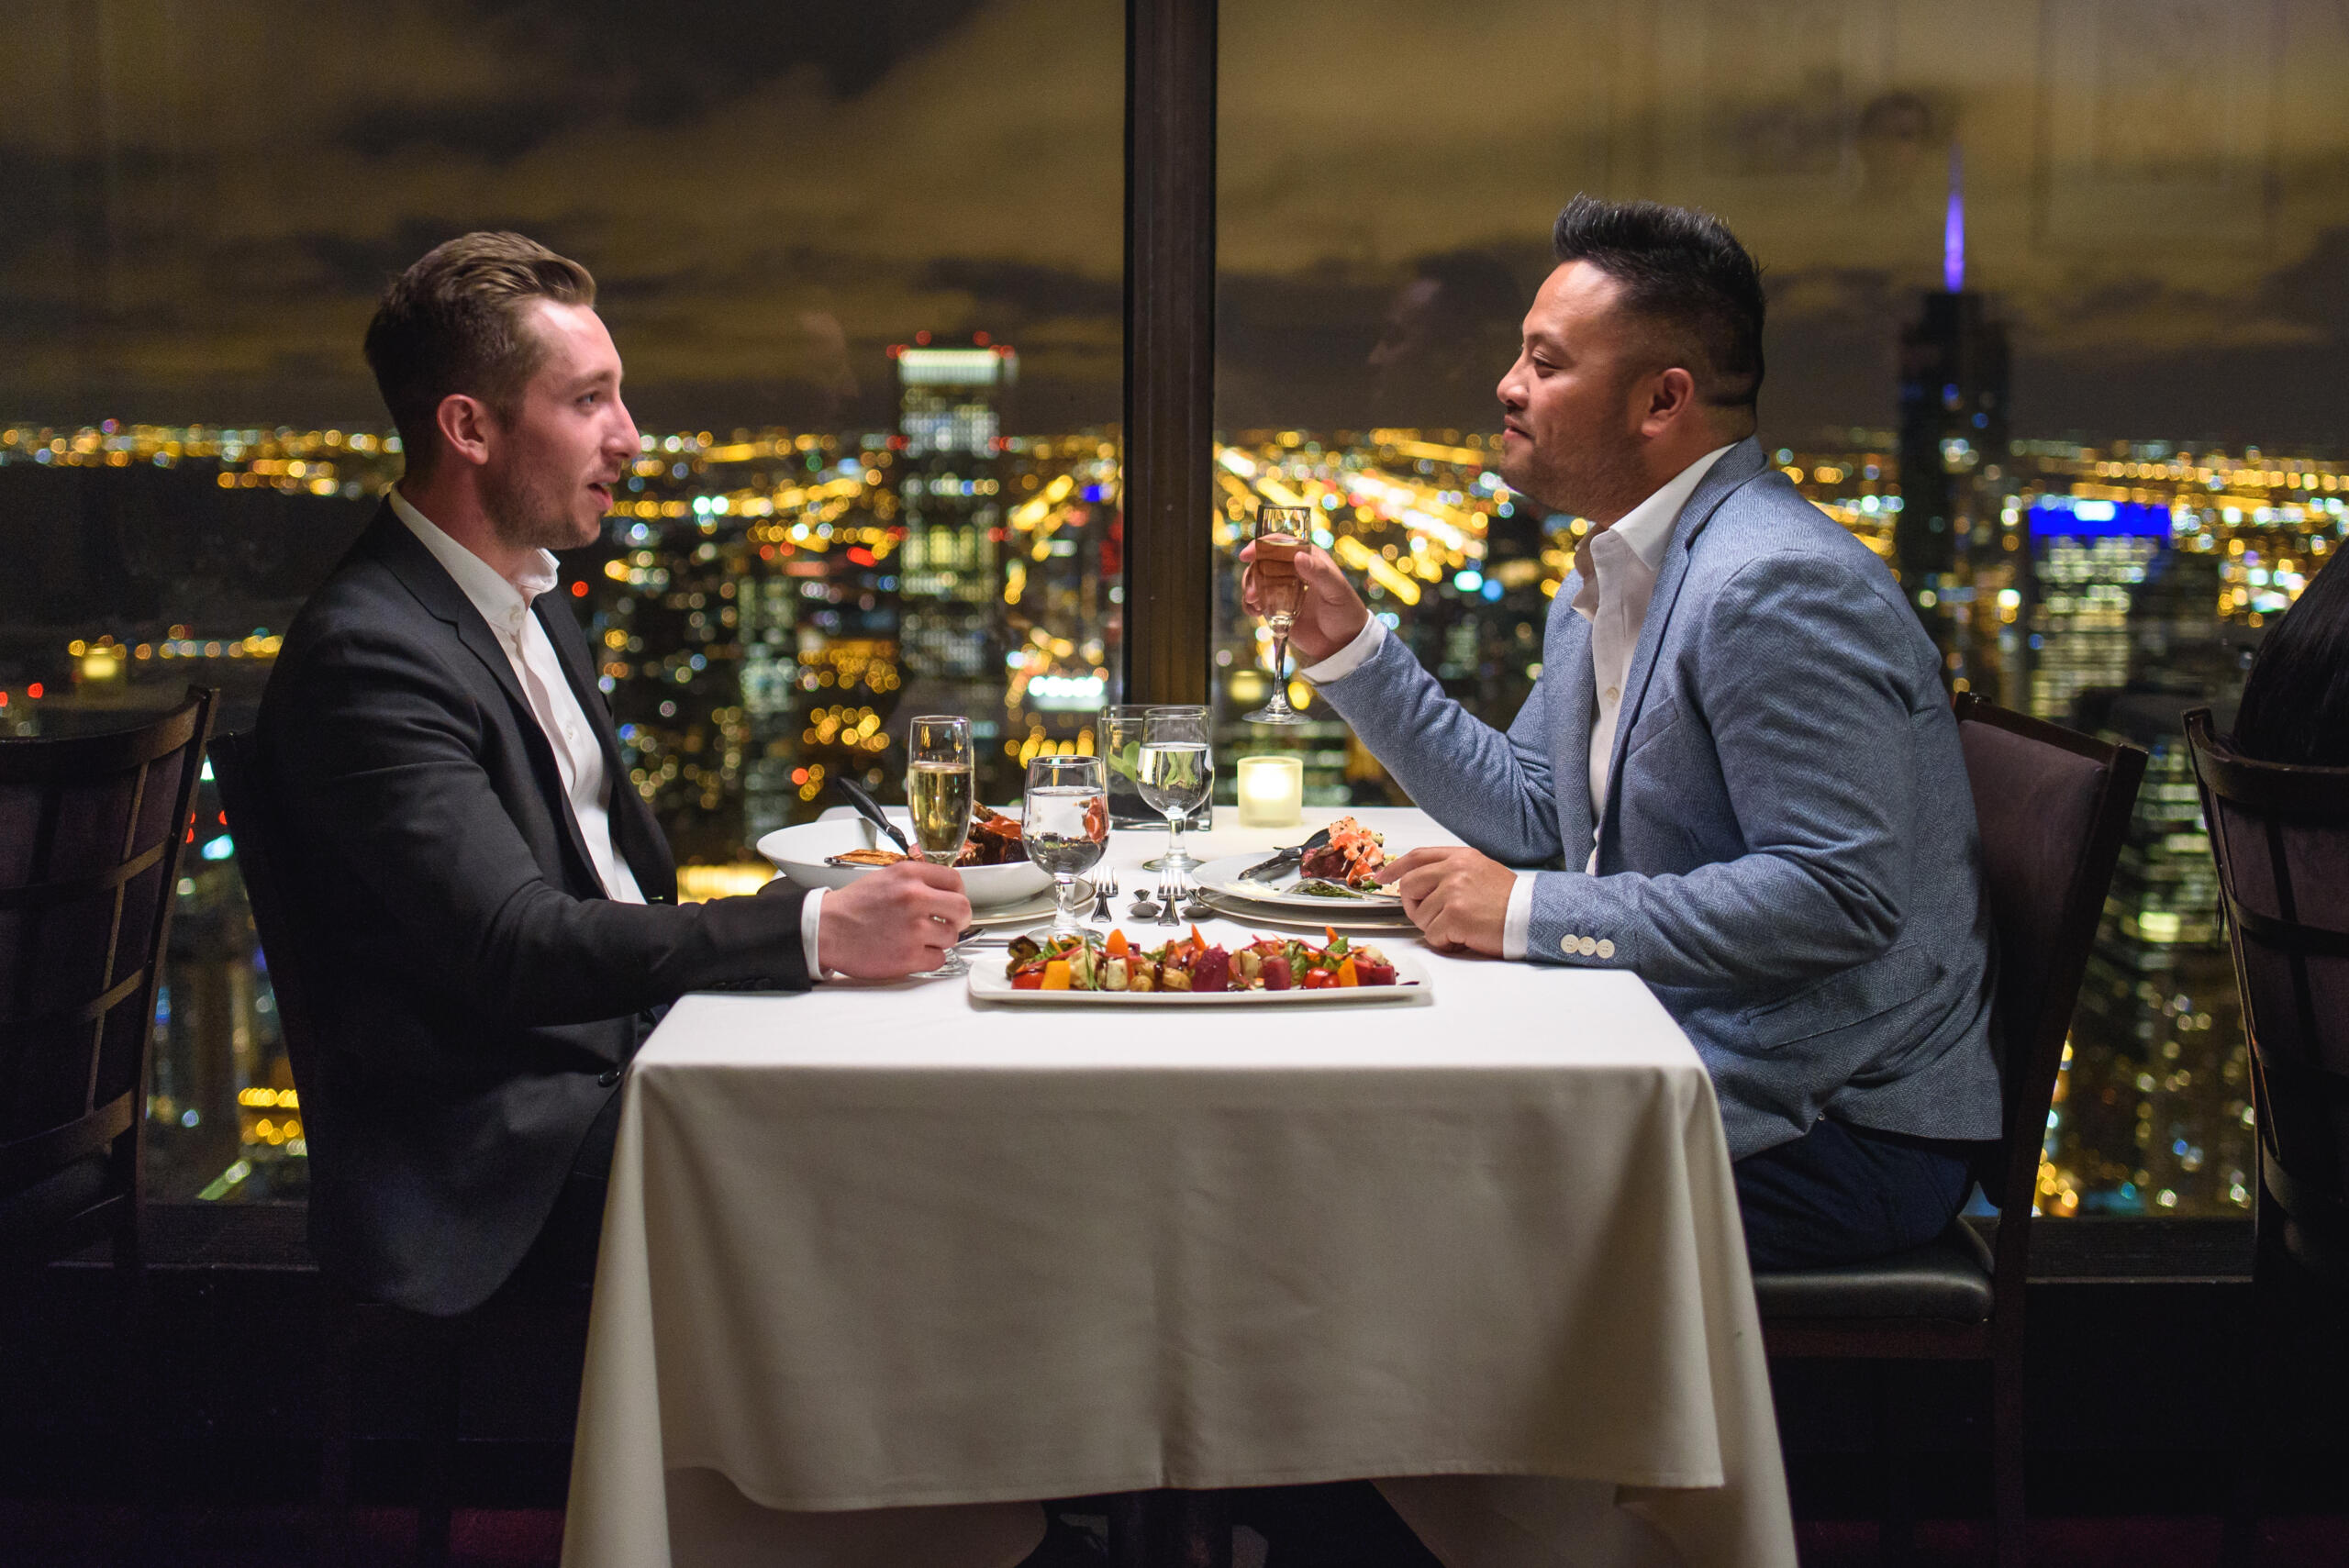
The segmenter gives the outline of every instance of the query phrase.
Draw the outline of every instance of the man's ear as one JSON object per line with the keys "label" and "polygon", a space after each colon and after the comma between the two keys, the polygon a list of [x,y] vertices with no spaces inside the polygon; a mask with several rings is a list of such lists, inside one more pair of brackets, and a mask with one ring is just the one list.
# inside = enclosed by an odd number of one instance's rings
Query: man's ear
{"label": "man's ear", "polygon": [[1676,420],[1688,417],[1698,406],[1697,388],[1692,375],[1684,368],[1674,366],[1656,373],[1649,382],[1648,402],[1642,423],[1642,433],[1652,439],[1662,434]]}
{"label": "man's ear", "polygon": [[457,458],[478,466],[488,462],[489,445],[495,421],[484,401],[465,394],[451,394],[442,399],[436,410],[436,423],[447,450]]}

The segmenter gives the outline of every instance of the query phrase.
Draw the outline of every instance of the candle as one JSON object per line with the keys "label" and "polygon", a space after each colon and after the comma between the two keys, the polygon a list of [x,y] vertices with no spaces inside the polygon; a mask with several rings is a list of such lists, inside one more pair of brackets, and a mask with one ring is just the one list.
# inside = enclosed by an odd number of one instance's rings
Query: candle
{"label": "candle", "polygon": [[1302,761],[1294,755],[1244,756],[1237,762],[1237,795],[1241,825],[1257,827],[1289,827],[1300,824],[1302,803]]}

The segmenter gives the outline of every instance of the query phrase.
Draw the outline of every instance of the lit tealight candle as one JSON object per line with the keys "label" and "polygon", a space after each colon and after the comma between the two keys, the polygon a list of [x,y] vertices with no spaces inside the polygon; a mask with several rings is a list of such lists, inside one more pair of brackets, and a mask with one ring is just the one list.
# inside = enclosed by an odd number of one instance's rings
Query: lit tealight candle
{"label": "lit tealight candle", "polygon": [[1297,756],[1251,756],[1237,760],[1237,795],[1241,825],[1255,827],[1289,827],[1300,824],[1302,803],[1302,762]]}

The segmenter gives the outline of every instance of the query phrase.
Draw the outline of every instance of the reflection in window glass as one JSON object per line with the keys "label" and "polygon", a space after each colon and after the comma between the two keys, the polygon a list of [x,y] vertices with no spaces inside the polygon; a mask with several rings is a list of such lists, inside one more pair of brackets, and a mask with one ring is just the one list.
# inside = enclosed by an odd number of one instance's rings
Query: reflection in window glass
{"label": "reflection in window glass", "polygon": [[[168,706],[189,680],[223,688],[222,727],[248,728],[284,628],[402,471],[399,450],[358,349],[382,284],[436,241],[474,228],[517,228],[587,264],[621,353],[643,446],[601,545],[565,561],[561,590],[588,627],[636,785],[656,805],[694,895],[755,884],[759,835],[830,806],[841,773],[898,795],[905,717],[939,708],[974,717],[992,801],[1016,797],[1020,759],[1042,748],[1083,750],[1119,655],[1122,17],[1080,0],[980,0],[914,8],[701,1],[666,8],[511,6],[473,0],[87,6],[39,0],[15,12],[0,83],[0,142],[10,150],[9,219],[0,247],[0,733],[52,734]],[[156,1195],[237,1200],[299,1195],[305,1136],[218,800],[207,784],[192,828],[158,1028],[150,1142]]]}
{"label": "reflection in window glass", "polygon": [[[1537,511],[1497,482],[1494,386],[1512,357],[1516,321],[1550,266],[1549,225],[1575,190],[1701,206],[1720,214],[1765,264],[1772,303],[1761,438],[1777,467],[1886,560],[1944,653],[1952,688],[2150,748],[2154,760],[2085,986],[2041,1175],[2047,1213],[2241,1214],[2254,1189],[2245,1048],[2178,716],[2189,706],[2233,700],[2246,651],[2340,546],[2349,480],[2340,451],[2349,192],[2336,177],[2349,126],[2324,83],[2349,58],[2349,17],[2316,0],[1944,6],[1905,0],[1449,5],[1283,0],[1225,11],[1221,40],[1218,425],[1225,537],[1262,501],[1310,504],[1375,609],[1463,703],[1505,726],[1540,670],[1542,622],[1585,524]],[[1230,722],[1262,695],[1269,648],[1225,584],[1214,638],[1226,751],[1302,747],[1310,798],[1380,800],[1391,788],[1334,719],[1292,740]]]}

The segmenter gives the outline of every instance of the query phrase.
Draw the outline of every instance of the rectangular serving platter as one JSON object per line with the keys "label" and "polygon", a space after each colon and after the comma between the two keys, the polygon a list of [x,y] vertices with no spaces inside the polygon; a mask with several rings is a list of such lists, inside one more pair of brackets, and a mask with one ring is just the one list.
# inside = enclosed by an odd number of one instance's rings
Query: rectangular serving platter
{"label": "rectangular serving platter", "polygon": [[1381,947],[1397,973],[1393,985],[1212,993],[1014,990],[1005,971],[1005,958],[992,950],[972,954],[973,968],[966,984],[973,1003],[1048,1006],[1163,1007],[1297,1006],[1300,1006],[1405,1004],[1432,1000],[1431,980],[1415,954]]}

